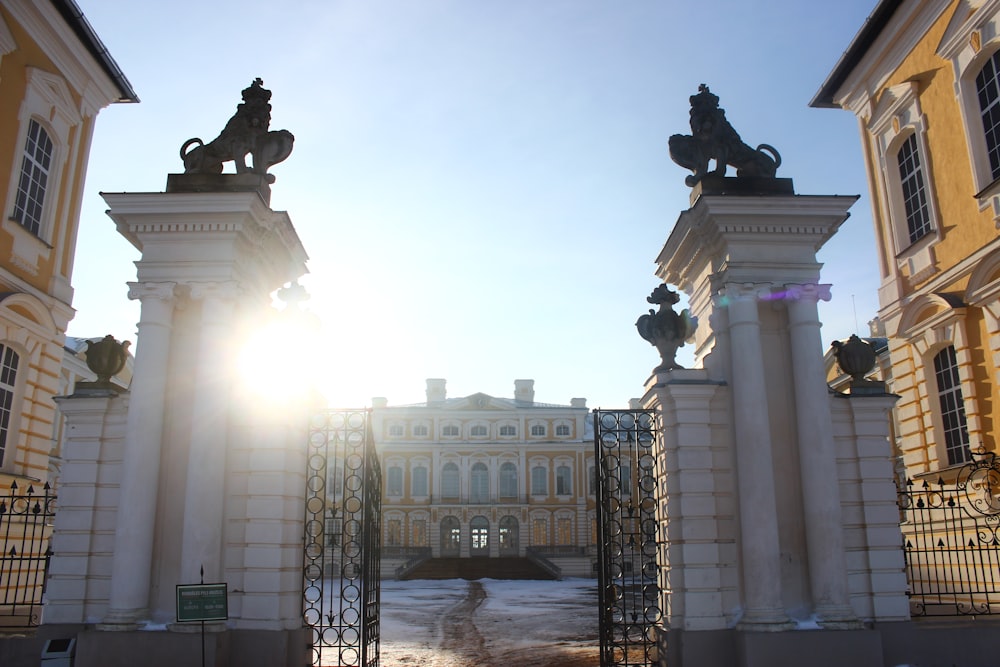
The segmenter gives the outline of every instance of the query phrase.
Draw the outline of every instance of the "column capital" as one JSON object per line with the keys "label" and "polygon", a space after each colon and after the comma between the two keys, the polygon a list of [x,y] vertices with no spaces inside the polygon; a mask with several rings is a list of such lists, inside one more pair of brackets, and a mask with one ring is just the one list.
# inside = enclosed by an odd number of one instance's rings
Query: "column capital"
{"label": "column capital", "polygon": [[772,296],[773,283],[725,283],[712,298],[715,306],[725,306],[737,301],[744,301],[771,300]]}
{"label": "column capital", "polygon": [[129,290],[128,295],[129,300],[137,300],[144,301],[148,299],[154,299],[164,301],[172,300],[176,295],[176,291],[177,283],[173,282],[127,282]]}
{"label": "column capital", "polygon": [[832,284],[786,284],[784,294],[787,299],[793,301],[830,301],[832,297],[831,290]]}
{"label": "column capital", "polygon": [[190,291],[190,298],[196,300],[216,299],[225,300],[233,300],[240,296],[242,291],[239,285],[236,281],[219,281],[215,282],[204,282],[192,283],[189,285]]}

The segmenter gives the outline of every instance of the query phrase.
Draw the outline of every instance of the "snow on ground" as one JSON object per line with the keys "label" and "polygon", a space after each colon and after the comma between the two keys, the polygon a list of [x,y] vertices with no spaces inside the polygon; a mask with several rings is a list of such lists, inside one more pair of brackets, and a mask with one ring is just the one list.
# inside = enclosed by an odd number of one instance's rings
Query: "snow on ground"
{"label": "snow on ground", "polygon": [[515,581],[486,579],[477,581],[451,580],[383,581],[381,592],[381,664],[385,667],[510,667],[595,667],[599,664],[596,580],[590,579],[568,579],[561,581]]}

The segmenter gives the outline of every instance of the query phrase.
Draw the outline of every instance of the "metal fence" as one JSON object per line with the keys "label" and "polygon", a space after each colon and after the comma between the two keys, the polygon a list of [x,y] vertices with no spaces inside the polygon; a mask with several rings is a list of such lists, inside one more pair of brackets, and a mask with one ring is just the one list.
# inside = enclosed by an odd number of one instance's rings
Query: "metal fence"
{"label": "metal fence", "polygon": [[22,493],[16,481],[11,483],[8,493],[0,497],[0,628],[20,628],[38,626],[47,572],[52,553],[49,545],[56,500],[48,483],[44,484],[42,494],[37,494],[32,484]]}
{"label": "metal fence", "polygon": [[1000,535],[1000,461],[994,453],[975,453],[972,461],[961,468],[953,483],[940,478],[936,482],[908,480],[898,494],[911,612],[912,616],[955,616],[1000,614]]}

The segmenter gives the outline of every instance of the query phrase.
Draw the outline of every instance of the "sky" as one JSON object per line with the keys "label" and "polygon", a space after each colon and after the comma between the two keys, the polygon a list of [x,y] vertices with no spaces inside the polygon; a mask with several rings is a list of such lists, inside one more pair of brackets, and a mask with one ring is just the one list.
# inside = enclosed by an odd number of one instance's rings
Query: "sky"
{"label": "sky", "polygon": [[[311,295],[307,307],[322,323],[311,369],[332,406],[364,407],[377,395],[395,404],[422,402],[427,378],[446,378],[449,398],[480,392],[510,398],[517,378],[535,379],[535,400],[567,405],[573,397],[587,398],[589,407],[617,408],[640,395],[660,356],[635,330],[635,320],[650,308],[645,299],[658,284],[654,261],[689,198],[685,170],[670,160],[668,136],[688,132],[689,96],[707,83],[745,143],[774,145],[783,159],[777,176],[793,178],[797,194],[861,195],[849,218],[819,254],[834,298],[821,306],[824,343],[866,331],[877,310],[878,269],[857,121],[849,111],[809,108],[809,102],[876,4],[875,0],[703,0],[337,0],[136,2],[132,0],[77,0],[82,10],[134,87],[142,103],[113,105],[100,113],[93,142],[73,277],[77,314],[67,333],[81,337],[111,335],[134,342],[140,308],[126,296],[139,254],[115,229],[99,192],[163,192],[168,174],[184,171],[178,153],[187,138],[215,138],[240,102],[240,91],[259,75],[273,95],[271,130],[286,129],[296,135],[294,152],[273,168],[272,209],[287,211],[310,258],[303,284]],[[677,359],[690,364],[689,345]]]}

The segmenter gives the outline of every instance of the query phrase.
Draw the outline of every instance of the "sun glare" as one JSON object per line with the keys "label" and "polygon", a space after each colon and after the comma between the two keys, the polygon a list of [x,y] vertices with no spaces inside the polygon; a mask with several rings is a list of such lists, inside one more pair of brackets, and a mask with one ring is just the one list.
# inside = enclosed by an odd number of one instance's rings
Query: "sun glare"
{"label": "sun glare", "polygon": [[317,362],[322,360],[316,328],[309,316],[297,313],[289,315],[281,313],[248,334],[239,355],[238,368],[242,386],[252,395],[273,402],[306,401],[314,394],[322,378]]}

